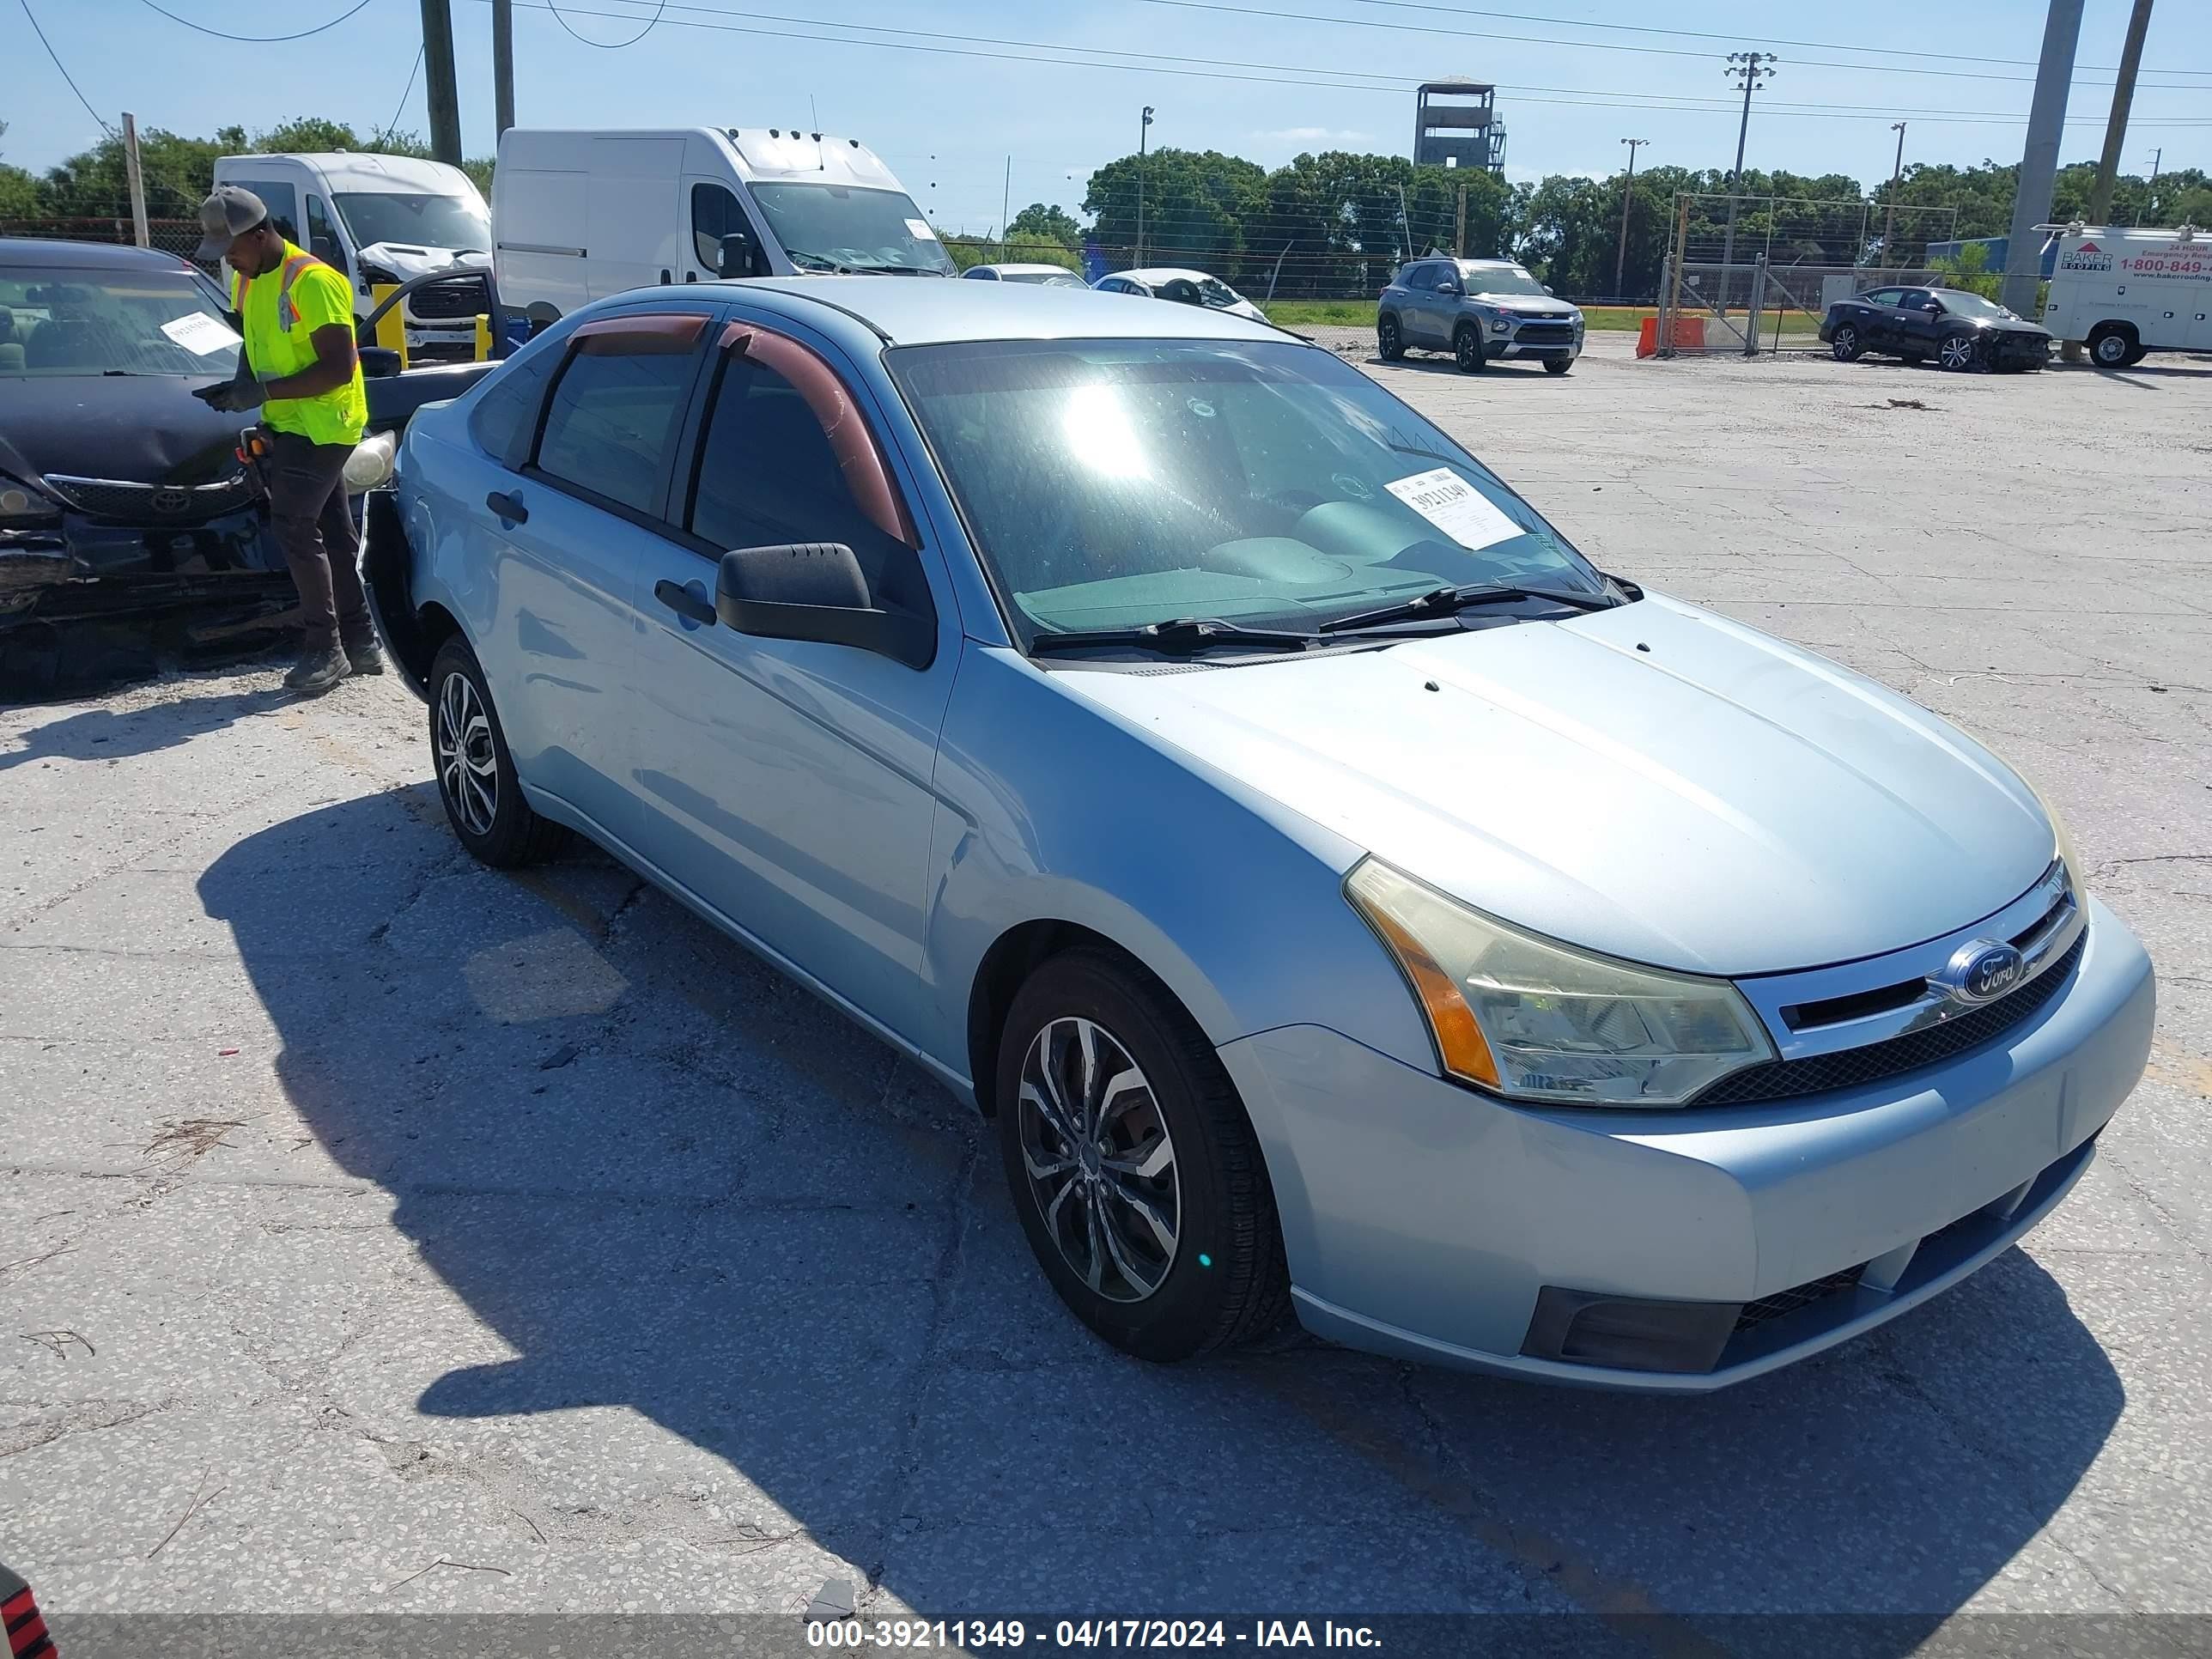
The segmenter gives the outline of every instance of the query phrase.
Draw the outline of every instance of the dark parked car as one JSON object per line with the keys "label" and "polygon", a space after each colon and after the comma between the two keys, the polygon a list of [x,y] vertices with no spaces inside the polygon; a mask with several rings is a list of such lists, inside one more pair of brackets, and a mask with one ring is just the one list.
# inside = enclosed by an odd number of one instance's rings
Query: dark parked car
{"label": "dark parked car", "polygon": [[200,627],[224,632],[290,607],[294,595],[280,551],[270,535],[260,488],[236,456],[243,416],[210,410],[191,391],[234,374],[238,348],[222,294],[205,275],[174,255],[132,247],[0,238],[0,681],[71,678],[85,665],[73,624],[191,611]]}
{"label": "dark parked car", "polygon": [[1838,361],[1850,362],[1869,353],[1894,356],[1911,364],[1931,358],[1946,369],[1959,371],[2041,368],[2055,341],[2045,329],[1972,292],[1946,289],[1887,286],[1830,305],[1819,332]]}

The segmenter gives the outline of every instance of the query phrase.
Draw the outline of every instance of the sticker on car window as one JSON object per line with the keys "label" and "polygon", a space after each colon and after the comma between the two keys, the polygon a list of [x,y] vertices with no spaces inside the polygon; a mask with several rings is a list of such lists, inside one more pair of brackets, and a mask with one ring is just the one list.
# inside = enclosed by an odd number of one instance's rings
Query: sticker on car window
{"label": "sticker on car window", "polygon": [[919,240],[937,240],[933,228],[924,220],[909,218],[903,222],[909,234]]}
{"label": "sticker on car window", "polygon": [[161,332],[178,345],[196,355],[206,356],[242,345],[241,337],[222,321],[204,313],[196,312],[160,325]]}
{"label": "sticker on car window", "polygon": [[1386,483],[1387,490],[1467,549],[1478,550],[1519,537],[1528,532],[1455,473],[1447,468],[1439,468]]}

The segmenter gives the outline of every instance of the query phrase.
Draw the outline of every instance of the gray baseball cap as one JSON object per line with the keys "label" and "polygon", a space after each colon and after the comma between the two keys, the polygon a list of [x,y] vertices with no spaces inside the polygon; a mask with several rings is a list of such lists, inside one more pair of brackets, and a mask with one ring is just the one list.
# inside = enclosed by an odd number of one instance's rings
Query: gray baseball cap
{"label": "gray baseball cap", "polygon": [[234,185],[216,187],[199,207],[199,216],[204,235],[193,257],[201,260],[214,260],[226,257],[234,239],[267,222],[268,210],[260,198],[251,191]]}

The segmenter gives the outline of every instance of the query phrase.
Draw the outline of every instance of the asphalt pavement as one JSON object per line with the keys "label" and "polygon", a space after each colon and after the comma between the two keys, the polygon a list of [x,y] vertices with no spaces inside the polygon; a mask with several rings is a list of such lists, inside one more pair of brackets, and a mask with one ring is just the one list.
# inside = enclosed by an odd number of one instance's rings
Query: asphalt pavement
{"label": "asphalt pavement", "polygon": [[[2069,817],[2094,887],[2144,938],[2160,971],[2161,1009],[2150,1072],[2057,1217],[1961,1289],[1797,1369],[1699,1401],[1554,1391],[1377,1360],[1288,1335],[1263,1350],[1164,1370],[1114,1355],[1063,1313],[1025,1249],[985,1129],[914,1067],[593,852],[521,876],[487,872],[459,853],[430,784],[422,711],[391,678],[294,703],[265,664],[0,715],[0,1556],[33,1580],[59,1635],[100,1612],[752,1612],[794,1619],[828,1580],[852,1581],[862,1613],[1584,1612],[1643,1650],[1743,1651],[1725,1614],[1881,1613],[1863,1652],[1971,1632],[1977,1614],[2212,1613],[2212,362],[2002,378],[1816,360],[1638,363],[1607,336],[1571,376],[1415,360],[1369,370],[1460,436],[1604,567],[1833,655],[1963,724],[2015,762]],[[2139,1625],[2149,1652],[2187,1651],[2203,1621]]]}

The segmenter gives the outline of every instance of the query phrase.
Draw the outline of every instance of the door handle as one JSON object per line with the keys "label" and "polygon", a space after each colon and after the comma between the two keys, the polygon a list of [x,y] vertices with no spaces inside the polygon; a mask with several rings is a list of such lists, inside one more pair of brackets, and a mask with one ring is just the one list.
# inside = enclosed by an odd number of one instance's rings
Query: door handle
{"label": "door handle", "polygon": [[659,271],[659,280],[661,284],[665,285],[672,283],[672,271],[667,268],[662,268]]}
{"label": "door handle", "polygon": [[703,625],[710,625],[717,621],[717,611],[713,604],[688,588],[672,580],[664,579],[656,582],[653,591],[655,598],[665,605],[689,621]]}
{"label": "door handle", "polygon": [[486,495],[486,505],[501,519],[513,523],[523,523],[528,520],[528,511],[518,494],[494,491]]}

